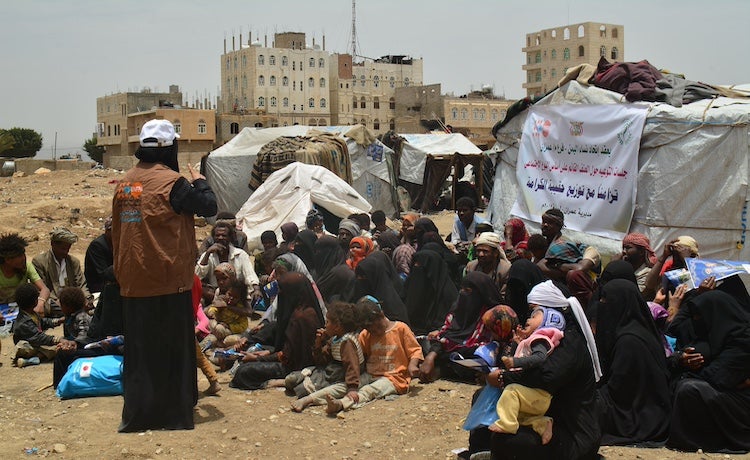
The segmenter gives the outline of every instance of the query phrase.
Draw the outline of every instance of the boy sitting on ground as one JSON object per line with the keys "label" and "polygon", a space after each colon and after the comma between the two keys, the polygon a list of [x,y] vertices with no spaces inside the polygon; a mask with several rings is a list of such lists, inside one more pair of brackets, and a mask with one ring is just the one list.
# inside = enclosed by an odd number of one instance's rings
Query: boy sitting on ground
{"label": "boy sitting on ground", "polygon": [[64,287],[60,292],[58,298],[61,310],[64,316],[63,330],[65,339],[74,341],[79,349],[93,341],[88,336],[88,332],[92,317],[88,312],[86,308],[88,303],[85,293],[81,288],[75,287]]}
{"label": "boy sitting on ground", "polygon": [[39,291],[34,284],[23,283],[15,291],[16,302],[19,308],[19,313],[12,327],[13,339],[16,348],[16,352],[13,361],[14,365],[21,367],[39,364],[42,359],[47,360],[53,359],[59,350],[72,350],[76,348],[76,343],[61,337],[57,337],[46,334],[44,330],[60,325],[65,319],[59,318],[54,320],[42,317],[34,311],[39,297]]}

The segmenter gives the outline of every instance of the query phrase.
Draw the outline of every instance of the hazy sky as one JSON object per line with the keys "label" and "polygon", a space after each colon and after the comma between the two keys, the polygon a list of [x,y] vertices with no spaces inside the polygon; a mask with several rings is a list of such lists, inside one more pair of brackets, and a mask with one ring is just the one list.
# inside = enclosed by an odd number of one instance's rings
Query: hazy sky
{"label": "hazy sky", "polygon": [[[225,36],[231,48],[231,36],[268,35],[270,44],[274,32],[301,31],[319,44],[324,33],[328,52],[348,52],[351,39],[351,0],[221,0],[200,2],[187,0],[55,0],[41,1],[1,0],[0,5],[0,92],[0,128],[22,127],[35,129],[43,134],[44,147],[39,156],[49,157],[57,131],[57,155],[78,151],[95,128],[97,96],[148,87],[155,91],[167,91],[170,84],[178,84],[190,103],[196,95],[216,97],[220,83],[220,57]],[[494,85],[496,93],[511,98],[524,97],[523,48],[526,33],[573,23],[592,21],[624,25],[626,61],[649,60],[654,66],[685,74],[690,79],[719,84],[750,83],[750,62],[747,58],[750,0],[633,0],[626,2],[603,0],[430,0],[358,0],[357,9],[358,53],[372,58],[394,53],[424,58],[424,83],[442,83],[443,91],[459,95],[486,84]]]}

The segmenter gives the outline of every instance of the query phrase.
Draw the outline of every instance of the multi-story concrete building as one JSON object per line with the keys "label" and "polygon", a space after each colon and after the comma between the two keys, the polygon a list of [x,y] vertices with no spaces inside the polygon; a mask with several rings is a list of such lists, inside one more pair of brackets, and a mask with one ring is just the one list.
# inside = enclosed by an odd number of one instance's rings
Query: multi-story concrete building
{"label": "multi-story concrete building", "polygon": [[554,89],[569,68],[586,63],[596,66],[602,56],[611,61],[624,61],[624,27],[621,25],[586,22],[578,24],[556,27],[526,34],[525,46],[521,49],[526,55],[526,63],[522,67],[526,72],[526,81],[523,85],[529,96],[540,96]]}
{"label": "multi-story concrete building", "polygon": [[[105,147],[104,166],[124,169],[132,165],[134,161],[133,155],[138,147],[140,128],[146,121],[157,118],[171,120],[180,136],[179,151],[180,163],[193,162],[203,154],[212,150],[216,137],[215,111],[211,109],[202,109],[182,107],[182,95],[177,85],[171,85],[169,93],[154,93],[147,89],[139,92],[122,92],[97,98],[97,144]],[[208,101],[203,102],[208,107]]]}
{"label": "multi-story concrete building", "polygon": [[264,42],[248,40],[244,45],[241,34],[239,47],[232,39],[232,50],[225,49],[221,59],[221,99],[218,111],[223,114],[258,114],[264,111],[271,126],[301,124],[316,126],[362,123],[377,133],[385,132],[395,124],[395,90],[399,87],[422,84],[422,60],[403,56],[386,56],[379,59],[354,62],[350,54],[329,54],[325,49],[325,36],[321,47],[313,43],[311,47],[307,47],[305,34],[296,32],[276,33],[270,47]]}

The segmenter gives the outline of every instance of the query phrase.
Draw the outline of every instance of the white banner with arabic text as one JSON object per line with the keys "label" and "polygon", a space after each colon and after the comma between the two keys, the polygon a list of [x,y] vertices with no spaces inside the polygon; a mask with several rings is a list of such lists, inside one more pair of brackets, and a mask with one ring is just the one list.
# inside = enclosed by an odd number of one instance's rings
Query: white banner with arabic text
{"label": "white banner with arabic text", "polygon": [[647,108],[641,105],[613,104],[609,105],[575,105],[535,106],[531,108],[523,129],[516,170],[519,194],[511,214],[540,223],[542,213],[549,208],[560,208],[565,213],[565,226],[571,229],[615,239],[622,239],[628,231],[634,210],[636,198],[638,169],[638,152]]}

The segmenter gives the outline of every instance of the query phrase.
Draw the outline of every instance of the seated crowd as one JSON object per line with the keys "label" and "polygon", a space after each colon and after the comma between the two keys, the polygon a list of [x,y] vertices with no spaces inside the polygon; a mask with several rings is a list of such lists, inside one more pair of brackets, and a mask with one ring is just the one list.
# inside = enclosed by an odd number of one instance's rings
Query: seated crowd
{"label": "seated crowd", "polygon": [[[208,395],[221,390],[216,371],[231,373],[230,387],[247,390],[285,386],[296,413],[312,405],[324,405],[328,414],[355,409],[376,399],[408,392],[411,378],[427,383],[444,378],[501,388],[496,405],[496,423],[471,428],[468,455],[490,450],[493,458],[595,458],[600,445],[666,446],[683,450],[742,452],[750,451],[750,297],[739,278],[708,279],[692,290],[671,283],[665,272],[686,266],[685,258],[699,256],[698,243],[688,235],[672,240],[657,255],[646,236],[631,232],[622,242],[622,249],[604,268],[598,250],[564,237],[565,214],[550,208],[541,217],[541,234],[530,235],[521,219],[511,218],[499,232],[476,214],[472,199],[459,199],[454,225],[446,241],[432,220],[415,214],[403,215],[399,231],[390,228],[382,211],[351,215],[330,233],[319,210],[311,209],[303,230],[291,221],[261,234],[262,250],[248,254],[247,239],[231,214],[221,213],[196,262],[193,295],[196,317],[196,350],[199,366],[209,381]],[[67,252],[77,239],[67,228],[53,231],[51,251],[26,262],[24,239],[16,234],[0,236],[0,302],[16,301],[21,311],[13,326],[14,362],[19,368],[53,359],[55,386],[75,358],[118,352],[118,347],[83,348],[88,344],[122,334],[119,293],[113,273],[108,221],[103,235],[92,242],[86,254],[85,268]],[[498,348],[496,359],[485,376],[455,362],[456,355],[467,357],[489,344]],[[64,336],[49,336],[44,330],[64,323]]]}

